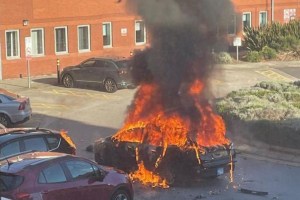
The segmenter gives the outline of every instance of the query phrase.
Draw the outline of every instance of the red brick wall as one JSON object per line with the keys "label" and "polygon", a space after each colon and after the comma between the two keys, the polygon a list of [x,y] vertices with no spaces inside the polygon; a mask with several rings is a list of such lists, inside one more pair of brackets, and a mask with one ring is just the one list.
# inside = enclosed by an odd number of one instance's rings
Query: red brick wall
{"label": "red brick wall", "polygon": [[[129,57],[132,50],[140,48],[144,48],[144,46],[136,46],[134,41],[135,37],[134,23],[139,17],[127,11],[125,5],[126,1],[124,0],[119,3],[113,0],[109,1],[81,0],[53,0],[49,1],[33,0],[0,0],[0,38],[2,57],[2,75],[3,79],[19,77],[21,73],[23,77],[27,76],[26,60],[25,55],[25,37],[30,36],[30,29],[35,28],[44,28],[44,31],[45,55],[40,57],[33,57],[30,61],[31,76],[56,73],[56,60],[60,58],[61,68],[76,64],[89,57],[102,56],[108,56]],[[5,36],[5,30],[18,29],[20,34],[20,59],[6,59]],[[66,26],[68,33],[68,53],[63,55],[55,55],[55,46],[54,27]],[[91,48],[91,52],[78,53],[77,25],[90,25]],[[107,48],[103,49],[102,34],[102,22],[112,22],[112,33],[113,43],[112,48]],[[126,37],[121,35],[121,28],[127,28],[127,33]],[[23,18],[29,20],[29,26],[23,26]]]}

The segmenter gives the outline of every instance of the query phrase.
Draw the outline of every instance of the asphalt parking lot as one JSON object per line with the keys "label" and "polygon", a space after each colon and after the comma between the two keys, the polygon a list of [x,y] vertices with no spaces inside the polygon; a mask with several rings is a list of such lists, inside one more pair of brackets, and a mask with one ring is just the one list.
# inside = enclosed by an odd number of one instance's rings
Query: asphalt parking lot
{"label": "asphalt parking lot", "polygon": [[[122,126],[127,107],[131,102],[135,93],[134,89],[124,89],[111,94],[96,89],[82,88],[64,88],[57,84],[56,75],[32,77],[30,87],[28,88],[28,78],[21,78],[5,80],[0,81],[0,87],[22,95],[30,97],[33,110],[33,115],[31,120],[19,126],[26,126],[41,127],[67,130],[69,134],[73,139],[77,146],[79,155],[93,159],[93,154],[86,151],[86,147],[101,137],[105,137],[113,134]],[[296,152],[289,157],[283,152],[278,151],[270,153],[267,146],[255,143],[257,146],[250,145],[246,143],[241,143],[237,146],[240,152],[236,169],[234,183],[230,183],[228,176],[224,176],[214,180],[197,182],[187,186],[172,188],[165,190],[157,188],[151,188],[135,183],[135,199],[141,200],[156,199],[163,200],[176,199],[180,200],[185,199],[189,199],[193,200],[202,198],[213,199],[261,199],[262,197],[247,195],[239,192],[238,188],[245,186],[270,192],[267,199],[295,199],[300,198],[296,188],[300,180],[299,175],[300,171],[298,159],[300,154]],[[270,80],[293,81],[298,78],[280,69],[283,65],[268,63],[260,63],[252,66],[244,64],[236,65],[228,65],[224,67],[216,67],[216,70],[211,79],[210,86],[215,97],[221,97],[233,90],[254,85],[256,83],[263,80]],[[275,158],[285,158],[285,160],[279,160]],[[294,62],[292,67],[297,68]]]}

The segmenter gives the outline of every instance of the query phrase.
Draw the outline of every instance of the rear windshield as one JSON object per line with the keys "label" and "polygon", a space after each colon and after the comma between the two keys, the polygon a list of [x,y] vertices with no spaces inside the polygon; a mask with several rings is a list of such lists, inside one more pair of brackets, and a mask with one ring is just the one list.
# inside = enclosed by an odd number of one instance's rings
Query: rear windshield
{"label": "rear windshield", "polygon": [[0,173],[0,193],[3,192],[7,191],[12,190],[18,187],[22,184],[23,180],[23,177],[17,175],[13,175],[9,174]]}

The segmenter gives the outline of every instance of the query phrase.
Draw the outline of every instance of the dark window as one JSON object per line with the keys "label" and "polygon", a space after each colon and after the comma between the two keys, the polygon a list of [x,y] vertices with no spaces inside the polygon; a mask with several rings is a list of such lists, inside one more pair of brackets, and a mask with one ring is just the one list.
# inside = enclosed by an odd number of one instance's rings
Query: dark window
{"label": "dark window", "polygon": [[50,150],[57,148],[59,144],[60,140],[61,139],[53,136],[48,136],[46,137],[49,147]]}
{"label": "dark window", "polygon": [[40,173],[38,181],[40,182],[38,183],[54,183],[65,182],[67,180],[62,168],[61,167],[59,164],[55,164],[45,169]]}
{"label": "dark window", "polygon": [[15,141],[13,142],[12,142],[6,145],[2,148],[0,153],[0,157],[3,157],[14,154],[19,153],[20,151],[19,141]]}
{"label": "dark window", "polygon": [[46,144],[43,138],[41,137],[34,137],[36,138],[32,138],[24,139],[25,151],[32,150],[44,151],[48,151],[47,145]]}
{"label": "dark window", "polygon": [[111,69],[116,69],[115,65],[111,62],[105,62],[105,67]]}
{"label": "dark window", "polygon": [[71,175],[73,179],[87,178],[93,176],[95,176],[95,173],[92,165],[89,163],[82,161],[68,161],[65,163],[70,172]]}
{"label": "dark window", "polygon": [[15,175],[11,175],[3,174],[1,172],[0,177],[0,193],[3,192],[15,189],[16,188],[20,185],[21,185],[23,181],[23,177]]}
{"label": "dark window", "polygon": [[97,65],[96,63],[97,67],[105,67],[105,62],[101,60],[97,60]]}
{"label": "dark window", "polygon": [[137,44],[140,43],[145,43],[146,39],[145,30],[145,25],[143,21],[136,21],[135,24],[135,28],[136,36],[135,41]]}
{"label": "dark window", "polygon": [[82,62],[82,66],[87,67],[93,67],[95,62],[95,60],[89,60],[87,61],[83,63]]}

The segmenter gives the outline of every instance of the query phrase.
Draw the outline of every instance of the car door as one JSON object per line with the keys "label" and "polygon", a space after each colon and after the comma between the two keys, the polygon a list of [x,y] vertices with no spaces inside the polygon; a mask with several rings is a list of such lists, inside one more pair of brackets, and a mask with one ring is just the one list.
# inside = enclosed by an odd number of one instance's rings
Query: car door
{"label": "car door", "polygon": [[37,191],[38,189],[41,193],[43,200],[64,200],[69,199],[76,200],[80,200],[84,199],[81,195],[80,197],[80,192],[78,189],[78,185],[75,185],[72,181],[68,180],[67,176],[61,164],[59,163],[53,163],[41,170],[38,177],[36,188]]}
{"label": "car door", "polygon": [[84,200],[92,200],[96,199],[99,200],[104,199],[102,200],[109,199],[110,190],[109,192],[109,186],[107,185],[103,182],[103,177],[104,179],[103,173],[100,172],[98,167],[94,165],[89,162],[82,160],[69,160],[64,162],[64,164],[69,172],[74,185],[78,185],[78,191],[80,191],[80,196],[82,196]]}
{"label": "car door", "polygon": [[90,59],[81,63],[78,70],[75,72],[73,73],[76,73],[75,78],[76,76],[76,80],[79,84],[88,85],[93,84],[92,80],[90,76],[90,75],[94,73],[93,70],[94,70],[94,66],[96,61],[94,59]]}

